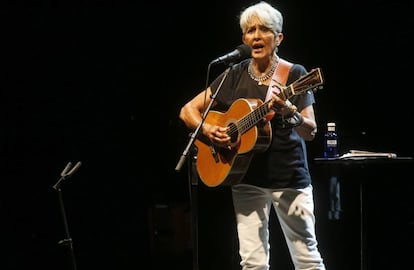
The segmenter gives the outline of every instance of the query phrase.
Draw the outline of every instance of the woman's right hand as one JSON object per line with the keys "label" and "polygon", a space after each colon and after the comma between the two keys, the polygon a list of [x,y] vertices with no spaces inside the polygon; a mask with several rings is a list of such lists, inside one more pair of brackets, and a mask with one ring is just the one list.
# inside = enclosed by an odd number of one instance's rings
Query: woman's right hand
{"label": "woman's right hand", "polygon": [[227,132],[229,131],[229,127],[223,127],[215,125],[204,123],[202,127],[202,131],[203,135],[210,139],[210,140],[214,145],[226,148],[230,148],[230,139],[231,139]]}

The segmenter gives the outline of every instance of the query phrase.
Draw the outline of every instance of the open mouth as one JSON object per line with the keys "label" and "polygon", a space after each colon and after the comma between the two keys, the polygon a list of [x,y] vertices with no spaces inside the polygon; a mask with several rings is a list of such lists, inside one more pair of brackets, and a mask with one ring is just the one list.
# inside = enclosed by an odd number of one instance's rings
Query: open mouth
{"label": "open mouth", "polygon": [[252,46],[252,49],[258,51],[264,48],[264,45],[260,44],[256,44]]}

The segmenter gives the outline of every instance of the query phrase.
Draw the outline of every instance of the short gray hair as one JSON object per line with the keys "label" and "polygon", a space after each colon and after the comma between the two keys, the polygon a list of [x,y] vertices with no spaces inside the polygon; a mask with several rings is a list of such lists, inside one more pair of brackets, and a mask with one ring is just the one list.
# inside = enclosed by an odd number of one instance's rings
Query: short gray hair
{"label": "short gray hair", "polygon": [[272,30],[275,34],[277,33],[281,33],[283,28],[283,17],[280,11],[279,11],[268,3],[264,1],[258,3],[248,7],[241,12],[239,22],[241,30],[243,34],[247,31],[249,21],[253,18],[258,18],[262,24]]}

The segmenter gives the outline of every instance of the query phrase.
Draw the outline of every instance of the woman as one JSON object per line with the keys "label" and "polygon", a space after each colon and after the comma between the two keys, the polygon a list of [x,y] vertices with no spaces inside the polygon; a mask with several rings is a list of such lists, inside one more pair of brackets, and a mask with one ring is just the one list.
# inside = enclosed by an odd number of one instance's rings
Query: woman
{"label": "woman", "polygon": [[[243,10],[239,21],[242,33],[242,42],[251,49],[251,58],[242,61],[231,68],[223,82],[224,73],[214,80],[208,88],[200,93],[182,107],[179,117],[189,129],[195,129],[199,124],[207,104],[211,102],[212,95],[221,85],[212,107],[216,111],[228,111],[240,98],[259,99],[267,106],[265,121],[269,123],[267,128],[272,129],[266,134],[271,137],[267,145],[249,157],[245,171],[239,180],[231,183],[233,202],[236,218],[239,244],[240,264],[243,270],[264,270],[270,268],[269,217],[271,209],[275,210],[285,237],[295,269],[325,269],[324,263],[318,248],[315,230],[315,221],[312,182],[308,167],[305,141],[313,140],[317,130],[313,106],[315,101],[312,90],[286,97],[284,85],[288,85],[303,77],[307,72],[304,66],[286,61],[277,55],[278,48],[284,37],[282,32],[283,20],[282,14],[270,4],[262,1]],[[221,151],[227,151],[239,147],[231,133],[232,125],[223,126],[211,121],[205,121],[200,131],[214,149]]]}

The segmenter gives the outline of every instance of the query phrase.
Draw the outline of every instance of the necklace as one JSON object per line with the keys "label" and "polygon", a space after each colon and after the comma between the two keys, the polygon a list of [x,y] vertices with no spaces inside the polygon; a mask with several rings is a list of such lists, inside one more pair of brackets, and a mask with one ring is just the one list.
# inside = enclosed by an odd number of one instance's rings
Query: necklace
{"label": "necklace", "polygon": [[268,80],[273,74],[276,68],[278,63],[278,59],[276,57],[274,61],[273,61],[271,69],[265,74],[262,76],[256,76],[254,73],[253,69],[252,60],[249,64],[248,69],[248,73],[251,78],[252,79],[258,82],[258,85],[262,85],[264,81]]}

